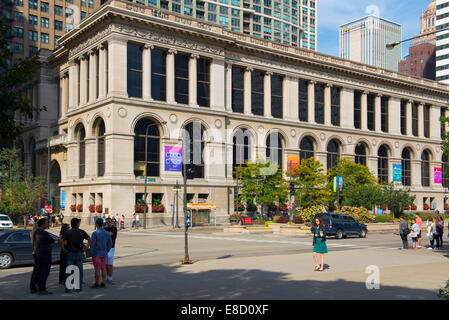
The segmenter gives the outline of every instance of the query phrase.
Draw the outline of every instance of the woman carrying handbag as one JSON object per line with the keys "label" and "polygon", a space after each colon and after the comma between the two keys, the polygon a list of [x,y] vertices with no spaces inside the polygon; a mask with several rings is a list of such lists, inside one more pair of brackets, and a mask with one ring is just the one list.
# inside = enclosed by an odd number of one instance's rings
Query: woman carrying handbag
{"label": "woman carrying handbag", "polygon": [[[324,271],[324,254],[328,253],[326,242],[326,234],[325,230],[324,225],[321,218],[316,218],[310,232],[314,233],[313,234],[313,255],[316,266],[314,271]],[[321,266],[318,262],[318,258],[317,254],[320,254],[321,262]]]}
{"label": "woman carrying handbag", "polygon": [[413,219],[412,222],[411,232],[410,235],[412,239],[412,248],[415,249],[417,249],[416,248],[418,241],[419,225],[417,224],[415,219]]}

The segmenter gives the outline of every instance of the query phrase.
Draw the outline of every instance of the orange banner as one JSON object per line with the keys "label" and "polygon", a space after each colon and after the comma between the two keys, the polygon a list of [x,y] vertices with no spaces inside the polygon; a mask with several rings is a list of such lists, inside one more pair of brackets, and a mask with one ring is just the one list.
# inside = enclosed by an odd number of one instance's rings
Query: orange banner
{"label": "orange banner", "polygon": [[287,156],[287,172],[289,175],[290,171],[290,163],[292,167],[292,169],[293,169],[298,166],[299,166],[300,162],[300,160],[299,156]]}

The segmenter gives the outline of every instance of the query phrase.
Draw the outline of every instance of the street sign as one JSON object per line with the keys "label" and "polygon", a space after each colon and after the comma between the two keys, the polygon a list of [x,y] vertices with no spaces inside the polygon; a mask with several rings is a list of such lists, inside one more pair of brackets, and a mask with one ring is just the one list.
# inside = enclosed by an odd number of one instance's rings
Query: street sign
{"label": "street sign", "polygon": [[287,207],[289,210],[292,209],[292,202],[290,201],[287,202]]}
{"label": "street sign", "polygon": [[45,208],[45,212],[48,213],[52,213],[52,207],[50,206],[46,206]]}

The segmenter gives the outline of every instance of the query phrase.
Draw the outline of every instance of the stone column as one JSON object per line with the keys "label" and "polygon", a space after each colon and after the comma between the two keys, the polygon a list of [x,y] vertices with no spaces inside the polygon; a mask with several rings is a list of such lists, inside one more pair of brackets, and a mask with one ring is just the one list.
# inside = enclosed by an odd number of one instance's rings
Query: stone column
{"label": "stone column", "polygon": [[382,132],[381,127],[381,99],[382,95],[378,94],[377,94],[375,98],[375,131],[378,132]]}
{"label": "stone column", "polygon": [[127,90],[127,39],[118,37],[108,40],[108,56],[107,60],[108,66],[108,96],[128,97]]}
{"label": "stone column", "polygon": [[324,89],[324,105],[325,121],[325,125],[327,126],[331,126],[331,91],[332,85],[327,83]]}
{"label": "stone column", "polygon": [[226,82],[225,84],[226,88],[225,92],[226,98],[226,105],[225,107],[227,112],[232,112],[232,64],[230,63],[226,63],[225,67],[226,77]]}
{"label": "stone column", "polygon": [[270,118],[272,117],[271,106],[271,77],[273,74],[273,72],[269,71],[268,70],[265,74],[264,79],[264,117],[266,118]]}
{"label": "stone column", "polygon": [[99,73],[98,78],[99,76],[98,87],[98,95],[99,99],[104,99],[107,95],[107,72],[108,60],[107,62],[108,54],[108,50],[106,45],[102,45],[98,47],[99,57]]}
{"label": "stone column", "polygon": [[283,87],[283,115],[284,119],[292,121],[298,121],[299,117],[299,79],[294,77],[285,77]]}
{"label": "stone column", "polygon": [[252,114],[251,105],[251,92],[252,88],[251,83],[251,73],[253,70],[253,68],[247,67],[244,74],[244,114],[248,115]]}
{"label": "stone column", "polygon": [[188,75],[189,77],[188,81],[189,85],[189,106],[192,107],[198,107],[197,96],[197,61],[200,55],[196,54],[191,54],[190,56],[188,69]]}
{"label": "stone column", "polygon": [[85,178],[93,178],[97,176],[97,145],[96,140],[94,136],[85,139],[85,172]]}
{"label": "stone column", "polygon": [[341,90],[341,103],[340,107],[341,125],[342,128],[354,129],[354,90],[352,89],[343,87]]}
{"label": "stone column", "polygon": [[391,97],[389,103],[389,120],[388,118],[389,124],[389,134],[398,135],[402,134],[401,133],[401,99],[397,97]]}
{"label": "stone column", "polygon": [[90,51],[89,66],[89,95],[88,99],[89,103],[96,101],[97,97],[97,62],[98,57],[97,52],[96,53],[94,50]]}
{"label": "stone column", "polygon": [[[64,82],[64,75],[60,75],[57,79],[60,81],[58,81],[59,89],[59,119],[61,119],[64,117],[65,113],[65,101]],[[28,95],[29,90],[29,88],[27,93],[29,99],[29,93]]]}
{"label": "stone column", "polygon": [[[412,172],[411,179],[412,189],[422,189],[421,180],[421,160],[417,160],[413,159],[411,160]],[[418,159],[420,159],[420,157],[422,150],[418,150]],[[417,201],[414,203],[418,205]]]}
{"label": "stone column", "polygon": [[367,125],[367,115],[368,117],[367,110],[367,102],[368,92],[366,91],[364,91],[361,96],[361,130],[366,131],[368,130]]}
{"label": "stone column", "polygon": [[418,137],[420,138],[424,138],[424,107],[423,103],[420,103],[418,106]]}
{"label": "stone column", "polygon": [[[224,111],[226,110],[225,101],[225,95],[228,95],[227,91],[229,91],[232,84],[232,72],[229,79],[226,74],[225,61],[221,59],[212,59],[210,66],[210,108],[214,110]],[[226,103],[231,103],[231,97],[226,97]],[[230,107],[232,112],[232,106]]]}
{"label": "stone column", "polygon": [[89,67],[88,63],[89,63],[87,56],[83,55],[81,58],[80,71],[80,105],[83,105],[87,103],[88,93],[88,85],[87,87],[88,81],[88,72]]}
{"label": "stone column", "polygon": [[[430,105],[430,113],[429,117],[430,123],[430,139],[435,140],[440,140],[441,138],[441,134],[440,114],[441,113],[440,108],[434,105]],[[440,124],[440,125],[438,125],[436,124]]]}
{"label": "stone column", "polygon": [[406,105],[406,132],[407,136],[413,136],[412,131],[412,102],[413,101],[409,100]]}
{"label": "stone column", "polygon": [[309,81],[308,86],[308,123],[312,123],[310,124],[316,123],[315,120],[315,84],[318,82],[314,81]]}
{"label": "stone column", "polygon": [[75,61],[70,61],[69,64],[69,109],[77,108],[78,104],[78,89],[79,91],[78,84],[78,63]]}
{"label": "stone column", "polygon": [[145,100],[152,101],[151,90],[151,50],[155,48],[154,47],[153,45],[145,44],[143,48],[142,57],[142,89],[143,99]]}
{"label": "stone column", "polygon": [[167,73],[166,74],[166,78],[167,84],[166,82],[167,103],[174,104],[175,104],[175,55],[177,51],[173,49],[169,49],[168,52],[167,56],[166,69]]}

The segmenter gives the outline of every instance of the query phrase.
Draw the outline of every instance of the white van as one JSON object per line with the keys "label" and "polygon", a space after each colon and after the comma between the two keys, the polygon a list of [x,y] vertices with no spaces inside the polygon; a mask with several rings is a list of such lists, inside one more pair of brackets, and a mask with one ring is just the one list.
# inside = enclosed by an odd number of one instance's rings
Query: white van
{"label": "white van", "polygon": [[9,230],[13,229],[13,224],[9,217],[9,216],[1,214],[0,215],[0,230]]}

